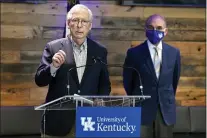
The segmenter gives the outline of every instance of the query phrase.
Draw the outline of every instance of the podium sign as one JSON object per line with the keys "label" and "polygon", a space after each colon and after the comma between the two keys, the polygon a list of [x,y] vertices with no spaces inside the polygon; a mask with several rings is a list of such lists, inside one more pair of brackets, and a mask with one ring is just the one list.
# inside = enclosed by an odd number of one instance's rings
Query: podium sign
{"label": "podium sign", "polygon": [[76,111],[76,138],[88,138],[86,137],[94,138],[111,138],[116,137],[120,138],[140,137],[141,113],[141,107],[138,107],[140,103],[152,97],[147,95],[135,96],[82,96],[75,94],[73,96],[69,95],[64,96],[39,106],[35,107],[35,110],[43,110],[43,127],[42,129],[43,137],[46,137],[45,132],[46,124],[45,122],[47,121],[45,115],[47,111],[52,110],[60,111],[64,110],[69,110]]}
{"label": "podium sign", "polygon": [[117,137],[121,138],[122,137],[140,137],[141,114],[141,108],[139,107],[77,107],[76,114],[76,137],[82,137],[86,138],[88,137],[92,138],[94,137],[95,138],[100,137],[98,138],[105,137],[109,138]]}

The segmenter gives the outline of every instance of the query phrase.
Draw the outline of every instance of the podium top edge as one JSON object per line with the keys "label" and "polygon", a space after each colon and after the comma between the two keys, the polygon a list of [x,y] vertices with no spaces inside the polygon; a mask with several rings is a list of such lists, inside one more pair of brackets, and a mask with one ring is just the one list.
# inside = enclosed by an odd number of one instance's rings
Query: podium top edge
{"label": "podium top edge", "polygon": [[93,99],[99,99],[103,100],[105,99],[111,101],[118,100],[114,98],[116,98],[123,99],[123,101],[126,97],[128,101],[129,99],[134,101],[135,102],[137,100],[144,99],[148,99],[152,97],[147,95],[136,96],[138,95],[134,96],[118,96],[102,95],[94,96],[90,95],[86,96],[88,95],[81,95],[76,94],[72,95],[67,95],[54,100],[44,104],[34,108],[36,109],[34,110],[38,110],[44,107],[54,104],[56,102],[66,101],[67,102],[72,100],[73,101],[83,101],[81,102],[87,103],[93,105],[94,102]]}
{"label": "podium top edge", "polygon": [[142,95],[130,96],[132,95],[128,96],[124,96],[118,95],[114,96],[110,95],[67,95],[62,97],[63,98],[75,98],[80,96],[84,98],[104,98],[102,99],[107,98],[136,98],[134,99],[139,98],[151,98],[151,96],[147,95]]}

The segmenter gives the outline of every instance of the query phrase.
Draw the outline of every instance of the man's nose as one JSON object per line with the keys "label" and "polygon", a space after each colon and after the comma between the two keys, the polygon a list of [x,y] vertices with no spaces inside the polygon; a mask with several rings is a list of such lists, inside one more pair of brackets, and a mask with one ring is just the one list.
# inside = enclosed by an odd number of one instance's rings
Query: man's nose
{"label": "man's nose", "polygon": [[82,22],[80,21],[79,20],[77,25],[79,28],[82,27]]}

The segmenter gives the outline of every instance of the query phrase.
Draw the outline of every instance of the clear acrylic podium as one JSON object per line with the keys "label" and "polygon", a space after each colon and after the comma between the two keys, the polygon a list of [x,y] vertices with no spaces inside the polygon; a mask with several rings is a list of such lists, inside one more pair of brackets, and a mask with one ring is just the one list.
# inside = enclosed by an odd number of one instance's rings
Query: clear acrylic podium
{"label": "clear acrylic podium", "polygon": [[[150,96],[145,95],[135,96],[84,96],[75,94],[73,95],[67,95],[59,98],[50,102],[43,104],[39,106],[34,107],[36,111],[37,110],[42,110],[44,115],[46,111],[51,110],[76,110],[78,106],[79,107],[86,107],[84,106],[93,107],[101,106],[106,107],[118,107],[116,106],[123,107],[132,107],[139,106],[143,101],[148,99],[152,97]],[[43,131],[43,137],[45,134],[45,123],[42,125],[44,126]],[[45,117],[43,117],[44,123],[45,121]]]}

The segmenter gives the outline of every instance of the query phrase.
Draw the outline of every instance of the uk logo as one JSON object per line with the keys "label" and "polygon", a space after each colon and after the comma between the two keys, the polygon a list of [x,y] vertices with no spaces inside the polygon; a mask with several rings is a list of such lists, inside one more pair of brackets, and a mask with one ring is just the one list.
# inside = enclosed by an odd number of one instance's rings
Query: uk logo
{"label": "uk logo", "polygon": [[81,120],[81,124],[83,127],[83,131],[95,131],[95,128],[93,126],[96,124],[94,123],[96,122],[92,121],[92,117],[82,117],[80,118]]}
{"label": "uk logo", "polygon": [[161,34],[160,32],[158,35],[159,38],[162,38],[163,36],[162,32]]}

